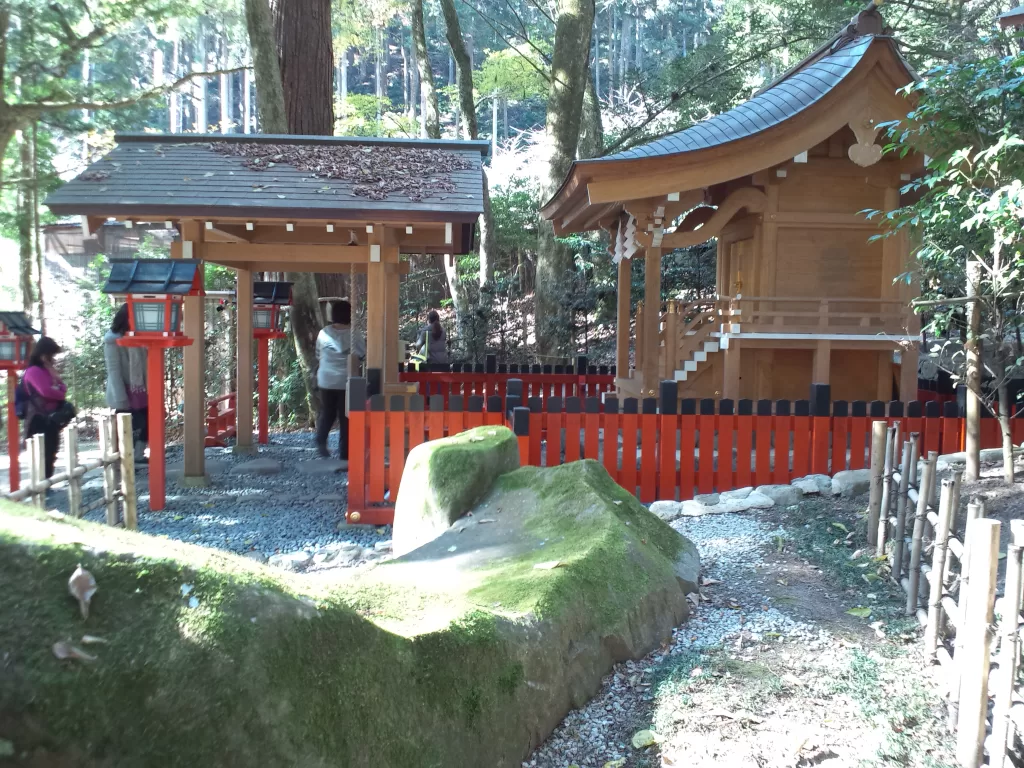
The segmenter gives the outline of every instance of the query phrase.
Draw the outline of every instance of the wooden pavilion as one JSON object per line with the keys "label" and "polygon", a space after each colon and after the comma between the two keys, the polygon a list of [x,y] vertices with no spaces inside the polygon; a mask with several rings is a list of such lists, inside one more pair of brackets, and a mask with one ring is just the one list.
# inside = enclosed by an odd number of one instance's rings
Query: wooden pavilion
{"label": "wooden pavilion", "polygon": [[[893,210],[900,204],[901,187],[923,168],[921,155],[884,155],[877,141],[880,123],[906,117],[911,104],[896,91],[916,78],[873,5],[860,13],[834,38],[742,105],[685,130],[611,156],[574,163],[562,187],[541,211],[559,235],[605,228],[618,269],[617,385],[626,396],[655,396],[659,380],[676,379],[681,397],[805,399],[812,383],[829,384],[836,400],[916,400],[919,324],[908,305],[916,285],[896,279],[908,269],[909,243],[901,234],[873,241],[880,224],[863,216],[864,209]],[[660,300],[662,254],[717,239],[717,296],[711,301]],[[644,302],[637,313],[634,367],[630,365],[630,259],[646,258]]]}
{"label": "wooden pavilion", "polygon": [[[46,204],[56,215],[81,215],[89,231],[112,218],[128,227],[157,221],[178,233],[170,255],[228,266],[237,272],[238,339],[252,339],[253,272],[339,272],[367,274],[367,368],[384,370],[383,391],[402,389],[397,376],[401,356],[399,334],[399,282],[408,267],[401,254],[465,254],[473,248],[477,218],[482,211],[482,160],[489,147],[486,141],[451,141],[261,135],[183,135],[135,134],[115,136],[116,148],[47,198]],[[192,484],[205,483],[204,313],[201,296],[185,298],[184,333],[195,342],[184,350],[185,481]],[[237,445],[240,450],[253,450],[253,344],[238,344]]]}

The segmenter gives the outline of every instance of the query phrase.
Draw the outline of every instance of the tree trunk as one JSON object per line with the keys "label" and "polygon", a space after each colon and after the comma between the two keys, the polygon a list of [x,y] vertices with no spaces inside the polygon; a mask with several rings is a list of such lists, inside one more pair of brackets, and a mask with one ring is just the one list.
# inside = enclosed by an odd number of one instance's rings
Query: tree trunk
{"label": "tree trunk", "polygon": [[[181,108],[181,99],[179,90],[175,89],[169,93],[169,131],[172,133],[177,133],[181,131],[181,122],[180,118]],[[179,75],[180,63],[180,50],[181,46],[180,35],[180,30],[176,24],[176,28],[173,44],[170,76],[172,80],[176,80]]]}
{"label": "tree trunk", "polygon": [[[198,133],[204,133],[208,132],[207,85],[206,78],[200,78],[193,82],[198,94],[195,104],[195,117],[193,130]],[[197,63],[200,70],[207,70],[207,39],[201,17],[198,23],[197,42],[198,49],[197,58]]]}
{"label": "tree trunk", "polygon": [[[230,75],[226,74],[219,75],[220,129],[220,133],[225,134],[231,132],[231,121],[230,114],[231,98]],[[223,38],[220,43],[221,47],[221,68],[226,70],[228,66],[229,57],[227,41]]]}
{"label": "tree trunk", "polygon": [[31,200],[33,243],[36,265],[38,297],[38,315],[41,333],[45,335],[47,331],[44,291],[44,259],[41,242],[41,227],[40,216],[38,138],[37,124],[33,123],[31,130],[31,155],[32,159]]}
{"label": "tree trunk", "polygon": [[242,107],[243,113],[242,117],[243,131],[246,135],[252,132],[252,121],[251,117],[252,113],[251,96],[252,85],[251,82],[251,69],[247,67],[243,73],[243,90]]}
{"label": "tree trunk", "polygon": [[[966,410],[965,433],[966,467],[964,479],[969,482],[977,481],[980,475],[980,427],[982,402],[981,395],[981,359],[979,334],[980,330],[980,302],[976,300],[967,304],[968,322],[968,331],[966,347],[967,368],[966,375]],[[967,264],[967,275],[966,296],[970,298],[977,297],[980,292],[982,273],[982,263],[975,260]]]}
{"label": "tree trunk", "polygon": [[412,33],[420,84],[420,90],[422,98],[422,107],[421,130],[425,137],[434,138],[440,138],[440,129],[437,98],[427,45],[424,25],[423,0],[412,0]]}
{"label": "tree trunk", "polygon": [[497,157],[498,148],[499,126],[499,97],[497,92],[494,92],[491,97],[492,104],[491,117],[492,117],[491,136],[491,144],[492,160]]}
{"label": "tree trunk", "polygon": [[22,297],[22,306],[24,311],[31,314],[35,299],[33,287],[33,274],[34,270],[33,247],[31,202],[32,198],[29,181],[32,165],[30,140],[25,130],[19,133],[19,173],[21,180],[17,187],[17,216],[16,220],[19,244],[20,283]]}
{"label": "tree trunk", "polygon": [[349,64],[349,51],[346,49],[341,59],[341,86],[340,84],[342,105],[346,103],[348,99],[348,86]]}
{"label": "tree trunk", "polygon": [[1011,423],[1011,409],[1013,405],[1010,398],[1007,374],[1007,370],[1012,367],[1014,361],[1006,360],[1004,355],[1000,373],[1000,381],[998,387],[998,406],[999,410],[998,417],[1002,438],[1004,482],[1012,486],[1014,482],[1014,457],[1013,452],[1014,448]]}
{"label": "tree trunk", "polygon": [[290,133],[305,135],[334,135],[333,101],[333,58],[331,28],[331,0],[276,0],[274,7],[274,25],[279,61],[287,124]]}
{"label": "tree trunk", "polygon": [[582,159],[599,157],[603,150],[604,139],[600,105],[597,94],[596,77],[597,66],[595,60],[593,70],[593,76],[588,77],[584,96],[578,152],[578,156]]}
{"label": "tree trunk", "polygon": [[[551,70],[552,74],[547,106],[546,135],[548,153],[547,173],[542,186],[542,199],[546,201],[557,191],[575,158],[580,135],[584,95],[587,88],[589,53],[594,14],[594,0],[559,0]],[[573,253],[556,241],[551,222],[540,222],[535,297],[536,334],[538,351],[542,356],[561,357],[570,353],[568,339],[569,319],[564,300],[566,277],[573,272]]]}
{"label": "tree trunk", "polygon": [[408,118],[414,125],[418,122],[419,109],[422,99],[420,90],[419,71],[419,66],[414,37],[410,37],[410,54],[411,58],[410,67],[410,98],[408,108]]}
{"label": "tree trunk", "polygon": [[281,134],[289,133],[285,109],[285,101],[274,30],[274,24],[268,0],[245,0],[245,10],[247,30],[252,52],[257,104],[258,125],[260,133]]}

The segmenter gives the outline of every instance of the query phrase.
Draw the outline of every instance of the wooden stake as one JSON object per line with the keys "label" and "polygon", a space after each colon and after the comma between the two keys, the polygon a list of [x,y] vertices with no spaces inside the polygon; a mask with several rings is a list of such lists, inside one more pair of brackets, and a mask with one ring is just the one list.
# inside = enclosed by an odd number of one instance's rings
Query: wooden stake
{"label": "wooden stake", "polygon": [[998,660],[998,674],[995,678],[995,708],[993,713],[991,746],[989,750],[990,766],[994,768],[1004,768],[1007,764],[1007,754],[1013,746],[1013,728],[1010,713],[1019,664],[1020,642],[1018,627],[1021,606],[1022,572],[1024,565],[1024,520],[1014,520],[1010,522],[1011,528],[1011,542],[1007,554],[1004,596],[1000,609],[1000,644]]}
{"label": "wooden stake", "polygon": [[906,513],[909,499],[908,494],[912,462],[914,450],[910,441],[904,443],[902,455],[901,475],[898,490],[896,527],[894,535],[893,564],[892,574],[898,585],[902,576],[906,543]]}
{"label": "wooden stake", "polygon": [[959,695],[959,725],[957,733],[957,761],[962,768],[978,768],[982,765],[988,700],[989,650],[989,633],[993,615],[999,548],[1000,522],[979,518],[968,521],[968,537],[971,541],[969,592],[966,596],[967,608],[966,619],[957,634],[966,636],[962,651],[953,660],[962,655],[957,666],[962,673]]}
{"label": "wooden stake", "polygon": [[933,481],[937,456],[936,452],[931,452],[923,468],[912,537],[911,555],[909,566],[909,586],[907,594],[906,615],[915,616],[920,598],[921,559],[923,544],[923,539]]}
{"label": "wooden stake", "polygon": [[883,476],[881,503],[877,529],[876,550],[877,556],[885,555],[885,546],[887,537],[889,512],[891,501],[891,494],[893,455],[896,447],[896,431],[893,427],[887,431]]}
{"label": "wooden stake", "polygon": [[40,487],[45,478],[45,437],[41,434],[37,434],[30,439],[29,443],[31,455],[31,478],[34,503],[40,509],[45,509],[46,490]]}
{"label": "wooden stake", "polygon": [[867,540],[869,545],[877,545],[879,521],[883,489],[883,475],[884,471],[887,437],[887,423],[883,420],[877,420],[872,423],[871,452],[871,481],[867,523]]}
{"label": "wooden stake", "polygon": [[82,515],[81,504],[82,500],[81,489],[81,480],[75,471],[79,463],[79,434],[77,424],[73,423],[64,428],[64,436],[66,451],[66,469],[68,476],[69,513],[79,519]]}
{"label": "wooden stake", "polygon": [[938,510],[938,524],[935,531],[934,548],[931,572],[933,576],[930,586],[927,623],[924,636],[925,654],[929,660],[935,661],[942,607],[943,581],[941,577],[946,563],[949,533],[952,514],[953,480],[947,479],[942,481],[940,500]]}
{"label": "wooden stake", "polygon": [[118,443],[120,447],[120,463],[121,491],[123,499],[125,527],[129,529],[137,529],[137,503],[132,422],[132,417],[130,413],[117,414],[117,425]]}
{"label": "wooden stake", "polygon": [[119,520],[115,491],[115,475],[114,464],[111,456],[115,453],[112,434],[112,416],[108,414],[99,418],[99,431],[101,455],[103,462],[103,496],[106,509],[106,524],[113,526],[118,524]]}
{"label": "wooden stake", "polygon": [[962,684],[964,672],[964,645],[967,639],[967,633],[962,631],[968,618],[968,603],[970,596],[971,563],[975,543],[972,537],[971,522],[983,518],[985,510],[977,498],[968,504],[963,553],[960,565],[960,577],[957,592],[957,606],[958,612],[957,631],[954,642],[953,659],[954,663],[949,682],[950,688],[950,702],[948,722],[950,728],[955,729],[959,721],[959,694]]}
{"label": "wooden stake", "polygon": [[920,434],[916,432],[910,434],[910,440],[912,448],[912,453],[910,469],[910,485],[914,487],[918,487],[918,465],[920,458]]}

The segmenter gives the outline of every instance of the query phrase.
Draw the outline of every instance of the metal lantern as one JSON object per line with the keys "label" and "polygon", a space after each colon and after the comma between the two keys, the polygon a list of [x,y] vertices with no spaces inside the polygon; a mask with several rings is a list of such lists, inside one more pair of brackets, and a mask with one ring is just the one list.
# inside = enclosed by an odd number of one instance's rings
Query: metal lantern
{"label": "metal lantern", "polygon": [[0,312],[0,369],[17,369],[26,367],[31,351],[34,336],[41,332],[32,327],[31,322],[26,313],[14,311],[15,312]]}
{"label": "metal lantern", "polygon": [[292,282],[254,282],[253,311],[253,332],[255,336],[278,337],[283,335],[287,309],[292,304],[291,291]]}
{"label": "metal lantern", "polygon": [[129,335],[139,337],[174,337],[181,336],[183,297],[188,296],[200,296],[204,294],[201,280],[200,261],[191,259],[112,259],[111,272],[102,292],[113,295],[125,297],[129,308]]}

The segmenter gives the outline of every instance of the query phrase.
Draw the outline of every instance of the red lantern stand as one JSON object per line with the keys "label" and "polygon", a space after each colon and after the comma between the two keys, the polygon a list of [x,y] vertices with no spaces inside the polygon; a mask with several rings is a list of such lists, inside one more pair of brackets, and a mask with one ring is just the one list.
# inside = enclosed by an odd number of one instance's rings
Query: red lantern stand
{"label": "red lantern stand", "polygon": [[150,455],[149,470],[150,509],[154,512],[166,508],[164,353],[166,349],[190,346],[194,341],[181,332],[184,296],[203,296],[199,262],[189,259],[155,260],[111,260],[111,272],[103,292],[113,295],[125,296],[129,309],[130,331],[116,342],[123,347],[141,347],[147,349],[147,394]]}
{"label": "red lantern stand", "polygon": [[150,509],[154,511],[164,510],[166,504],[165,422],[166,418],[164,394],[164,349],[190,346],[194,342],[191,338],[182,336],[148,337],[143,335],[131,336],[127,335],[117,341],[120,346],[131,347],[143,347],[147,349],[147,376],[148,428],[150,452],[149,471]]}
{"label": "red lantern stand", "polygon": [[[22,313],[0,313],[5,318],[12,320],[12,324],[0,319],[0,343],[3,351],[0,355],[0,370],[6,371],[7,387],[7,411],[9,474],[9,488],[12,493],[20,489],[20,429],[15,405],[17,381],[17,371],[24,371],[28,366],[28,361],[33,340],[32,334],[39,333],[28,326],[28,317]],[[18,324],[18,331],[11,327],[15,320]]]}
{"label": "red lantern stand", "polygon": [[269,433],[268,429],[269,417],[269,344],[272,339],[284,339],[287,335],[282,331],[263,329],[254,329],[253,334],[258,344],[257,353],[257,378],[259,402],[258,407],[258,444],[265,445],[269,443]]}
{"label": "red lantern stand", "polygon": [[291,282],[254,282],[254,293],[252,310],[253,324],[253,335],[258,343],[257,370],[258,400],[258,441],[260,445],[269,444],[269,342],[274,339],[286,339],[284,328],[285,315],[291,304]]}

